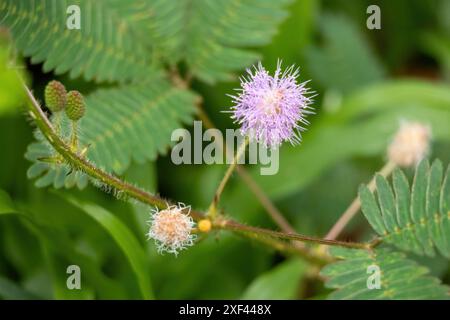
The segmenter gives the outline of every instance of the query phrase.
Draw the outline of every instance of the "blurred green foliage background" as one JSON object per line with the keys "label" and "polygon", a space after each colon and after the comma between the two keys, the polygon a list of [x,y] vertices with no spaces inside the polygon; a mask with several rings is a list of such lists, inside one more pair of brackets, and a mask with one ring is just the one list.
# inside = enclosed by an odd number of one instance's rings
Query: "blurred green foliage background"
{"label": "blurred green foliage background", "polygon": [[[432,158],[439,157],[446,165],[450,159],[450,0],[392,0],[377,1],[355,0],[297,0],[288,6],[289,15],[269,45],[256,49],[263,54],[263,64],[271,71],[281,57],[285,65],[295,64],[301,67],[301,80],[311,79],[310,87],[318,93],[315,104],[316,114],[310,117],[311,124],[304,134],[302,146],[283,146],[280,155],[280,172],[273,176],[259,176],[257,166],[248,167],[256,180],[300,233],[323,236],[355,196],[359,184],[367,181],[384,164],[386,147],[402,119],[421,121],[431,126],[433,134]],[[42,72],[42,64],[31,64],[29,59],[17,56],[5,29],[0,29],[0,151],[0,298],[114,299],[251,298],[321,298],[327,291],[320,282],[309,278],[311,267],[304,261],[284,257],[258,244],[229,233],[220,233],[203,240],[177,257],[157,254],[153,243],[145,240],[149,208],[119,201],[91,186],[84,189],[56,190],[52,188],[38,188],[27,177],[29,162],[23,157],[27,147],[33,140],[33,128],[23,111],[26,100],[10,62],[16,58],[23,61],[24,68],[19,70],[41,99],[44,85],[55,76]],[[166,154],[153,162],[132,165],[123,176],[128,180],[166,197],[190,204],[196,208],[206,208],[225,169],[223,165],[174,166]],[[224,209],[240,221],[253,225],[276,228],[243,182],[235,175],[227,187],[222,202]],[[236,80],[211,84],[195,81],[192,88],[204,97],[205,110],[220,129],[235,127],[227,115],[221,112],[231,104],[226,95],[239,85]],[[372,233],[366,221],[359,216],[346,230],[343,239],[364,240]],[[438,258],[419,260],[448,284],[450,277],[448,261]],[[82,273],[82,290],[66,290],[67,265],[80,265]],[[382,30],[368,30],[366,9],[372,3],[381,7]],[[86,94],[92,90],[93,84],[80,78],[72,79],[64,75],[57,78]],[[21,215],[2,214],[16,212]]]}

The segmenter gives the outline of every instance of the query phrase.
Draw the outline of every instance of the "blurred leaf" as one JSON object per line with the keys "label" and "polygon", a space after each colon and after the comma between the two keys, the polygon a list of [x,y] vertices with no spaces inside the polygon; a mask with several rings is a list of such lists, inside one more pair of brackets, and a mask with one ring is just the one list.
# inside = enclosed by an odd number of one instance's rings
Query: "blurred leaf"
{"label": "blurred leaf", "polygon": [[67,197],[69,202],[82,210],[101,225],[111,236],[120,248],[127,259],[136,277],[137,286],[139,287],[143,298],[148,299],[153,298],[153,294],[150,281],[148,264],[146,254],[135,237],[125,225],[116,217],[101,207],[91,204],[83,203],[71,197]]}
{"label": "blurred leaf", "polygon": [[437,11],[439,21],[444,31],[448,35],[450,35],[450,4],[449,2],[445,0],[441,0],[439,3],[439,7]]}
{"label": "blurred leaf", "polygon": [[39,298],[35,296],[35,295],[22,288],[18,286],[13,282],[8,279],[1,276],[0,277],[0,298],[7,300],[34,300]]}
{"label": "blurred leaf", "polygon": [[[158,255],[155,249],[151,250],[152,277],[155,291],[159,299],[184,299],[188,298],[205,299],[238,299],[250,281],[269,267],[272,251],[256,243],[252,243],[228,233],[222,233],[216,238],[212,237],[205,239],[189,249],[182,252],[176,259],[171,255]],[[207,275],[212,273],[219,275],[212,281]],[[241,267],[244,260],[246,268]]]}
{"label": "blurred leaf", "polygon": [[13,203],[8,194],[4,191],[0,189],[0,214],[6,214],[16,212]]}
{"label": "blurred leaf", "polygon": [[316,46],[310,47],[306,54],[308,67],[314,81],[318,82],[324,87],[328,89],[338,90],[348,93],[360,87],[377,82],[383,79],[385,72],[383,67],[380,62],[371,50],[363,35],[349,19],[344,16],[338,16],[330,14],[325,14],[321,17],[320,24],[321,30],[324,37],[324,43],[322,49]]}
{"label": "blurred leaf", "polygon": [[[51,277],[54,290],[55,297],[88,298],[93,297],[88,288],[92,285],[96,292],[96,297],[108,299],[119,299],[125,297],[125,293],[118,290],[119,286],[115,284],[107,277],[102,273],[101,266],[89,256],[75,248],[73,240],[68,237],[66,233],[52,226],[46,225],[38,219],[38,217],[22,213],[16,210],[8,195],[4,191],[0,190],[0,215],[8,215],[20,218],[20,221],[27,222],[23,224],[37,237],[33,241],[37,241],[43,252],[47,254],[46,259],[49,264],[53,269],[47,270]],[[67,277],[66,270],[67,266],[72,264],[79,265],[82,271],[83,285],[86,291],[69,291],[65,286],[65,282],[64,277]],[[25,274],[26,281],[35,274]],[[40,261],[34,260],[35,265]],[[31,244],[27,249],[32,249]],[[17,254],[24,254],[22,251]]]}
{"label": "blurred leaf", "polygon": [[54,250],[50,244],[45,243],[42,245],[48,268],[52,277],[53,297],[54,299],[65,300],[80,300],[95,299],[95,292],[88,281],[85,278],[84,271],[80,266],[80,289],[69,289],[67,282],[68,278],[71,274],[67,274],[67,267],[72,264],[58,254],[56,250]]}
{"label": "blurred leaf", "polygon": [[[315,0],[303,0],[301,1],[295,1],[289,7],[289,16],[280,26],[280,30],[274,37],[270,44],[262,48],[264,59],[264,65],[267,70],[275,70],[278,59],[282,59],[285,65],[297,64],[302,67],[303,54],[305,47],[313,41],[314,20],[319,10],[319,1]],[[295,42],[292,40],[294,31]]]}
{"label": "blurred leaf", "polygon": [[284,262],[267,272],[256,278],[249,286],[240,299],[257,300],[289,299],[294,299],[298,291],[302,278],[304,275],[307,265],[305,262],[298,259],[293,259]]}
{"label": "blurred leaf", "polygon": [[24,66],[15,55],[14,49],[0,28],[0,84],[1,82],[0,91],[0,116],[11,113],[17,113],[24,104],[26,99],[21,83],[17,74],[17,71],[24,79],[25,77]]}
{"label": "blurred leaf", "polygon": [[449,35],[434,33],[436,32],[424,32],[420,37],[422,45],[427,53],[435,57],[441,66],[444,74],[448,81],[450,78],[450,31]]}

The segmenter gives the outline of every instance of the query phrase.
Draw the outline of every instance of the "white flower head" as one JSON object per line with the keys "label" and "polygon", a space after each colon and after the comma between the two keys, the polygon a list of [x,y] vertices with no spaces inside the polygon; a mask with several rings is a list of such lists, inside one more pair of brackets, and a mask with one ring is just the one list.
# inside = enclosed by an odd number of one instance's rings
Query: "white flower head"
{"label": "white flower head", "polygon": [[172,205],[161,211],[157,209],[152,210],[151,218],[149,222],[150,228],[147,235],[149,239],[154,239],[156,243],[159,252],[161,253],[165,251],[177,255],[179,251],[193,245],[196,235],[191,234],[195,224],[195,223],[189,214],[191,209],[189,206],[180,203],[177,205]]}
{"label": "white flower head", "polygon": [[400,167],[409,167],[417,164],[428,154],[430,147],[431,131],[429,127],[419,122],[411,122],[403,121],[388,148],[388,159]]}

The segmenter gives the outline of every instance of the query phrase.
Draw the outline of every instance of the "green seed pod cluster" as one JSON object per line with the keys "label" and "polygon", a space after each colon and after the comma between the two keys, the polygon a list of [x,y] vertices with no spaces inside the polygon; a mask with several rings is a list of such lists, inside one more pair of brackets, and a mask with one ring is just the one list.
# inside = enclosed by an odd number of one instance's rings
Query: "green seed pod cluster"
{"label": "green seed pod cluster", "polygon": [[53,80],[48,83],[45,89],[44,95],[45,97],[45,103],[48,108],[53,112],[58,112],[64,109],[66,105],[66,90],[63,84],[59,81]]}
{"label": "green seed pod cluster", "polygon": [[76,121],[82,118],[85,112],[85,106],[84,99],[81,93],[77,91],[71,91],[67,93],[67,103],[65,111],[68,118],[74,121]]}

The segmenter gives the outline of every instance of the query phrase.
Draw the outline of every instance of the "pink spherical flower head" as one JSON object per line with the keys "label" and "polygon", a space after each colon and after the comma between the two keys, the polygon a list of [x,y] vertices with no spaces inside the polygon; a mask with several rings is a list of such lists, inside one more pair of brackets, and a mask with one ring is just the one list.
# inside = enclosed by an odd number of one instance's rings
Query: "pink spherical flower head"
{"label": "pink spherical flower head", "polygon": [[300,143],[301,139],[300,131],[305,130],[300,124],[308,125],[305,115],[312,113],[311,109],[308,105],[313,101],[307,95],[311,93],[305,86],[306,82],[298,84],[296,79],[299,75],[299,69],[292,66],[282,72],[281,67],[281,62],[279,61],[274,75],[272,76],[268,73],[260,63],[247,71],[248,75],[241,78],[241,87],[240,92],[237,96],[232,96],[234,104],[232,108],[232,119],[241,125],[241,134],[249,136],[251,140],[261,143],[266,147],[278,147],[283,141],[288,141],[292,144]]}

